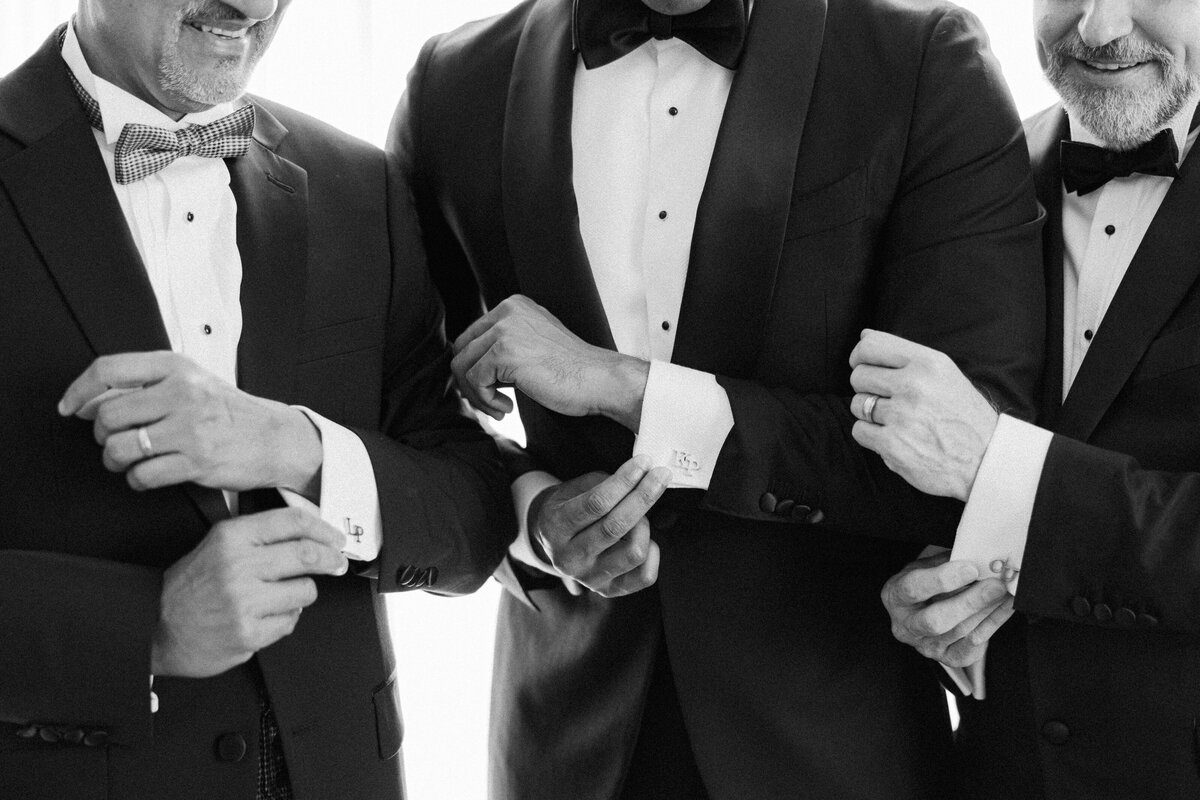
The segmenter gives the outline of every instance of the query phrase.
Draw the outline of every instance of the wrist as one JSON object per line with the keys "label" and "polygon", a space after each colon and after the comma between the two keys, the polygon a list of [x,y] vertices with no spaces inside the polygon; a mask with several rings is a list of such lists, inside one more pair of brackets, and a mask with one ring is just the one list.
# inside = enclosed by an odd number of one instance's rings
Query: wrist
{"label": "wrist", "polygon": [[315,503],[320,500],[320,478],[324,455],[320,430],[307,414],[297,408],[281,405],[281,423],[277,428],[279,446],[276,451],[276,462],[279,473],[273,486],[292,491]]}
{"label": "wrist", "polygon": [[650,367],[650,363],[641,359],[614,353],[614,362],[604,371],[607,379],[603,384],[605,388],[601,396],[602,407],[598,409],[599,413],[617,422],[628,429],[636,433],[640,425],[641,414]]}

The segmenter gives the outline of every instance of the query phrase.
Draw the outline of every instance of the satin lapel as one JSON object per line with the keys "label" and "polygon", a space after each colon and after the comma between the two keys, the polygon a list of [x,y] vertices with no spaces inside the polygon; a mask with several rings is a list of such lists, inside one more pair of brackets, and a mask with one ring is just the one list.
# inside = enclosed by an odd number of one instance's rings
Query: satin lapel
{"label": "satin lapel", "polygon": [[1090,346],[1089,351],[1065,400],[1056,428],[1060,433],[1081,440],[1087,440],[1132,373],[1150,343],[1200,275],[1200,228],[1195,221],[1196,210],[1200,208],[1200,160],[1193,154],[1186,159],[1147,232]]}
{"label": "satin lapel", "polygon": [[243,268],[241,291],[243,329],[238,352],[239,387],[250,393],[284,402],[293,402],[294,378],[307,280],[308,239],[307,206],[307,172],[273,151],[286,134],[286,129],[260,106],[256,110],[255,140],[246,156],[229,161],[232,187],[238,204],[237,237]]}
{"label": "satin lapel", "polygon": [[522,291],[551,311],[580,337],[595,345],[616,349],[579,232],[579,218],[572,177],[571,115],[576,56],[572,49],[571,0],[540,0],[532,7],[515,54],[506,111],[502,164],[503,210],[514,266]]}
{"label": "satin lapel", "polygon": [[1062,404],[1064,291],[1063,286],[1064,250],[1062,230],[1062,188],[1059,167],[1059,143],[1068,136],[1067,117],[1060,107],[1056,106],[1038,115],[1026,128],[1038,199],[1046,211],[1047,217],[1043,233],[1043,254],[1047,297],[1046,356],[1039,421],[1045,427],[1052,428]]}
{"label": "satin lapel", "polygon": [[[50,113],[61,113],[62,123],[35,139],[30,138],[28,148],[0,164],[0,181],[95,355],[171,349],[150,282],[116,197],[92,133],[66,77],[66,69],[56,51],[44,48],[35,59],[44,62],[32,65],[38,76],[36,97],[12,97],[13,107],[39,108],[39,127]],[[183,488],[210,525],[229,517],[228,509],[220,492],[187,483]]]}
{"label": "satin lapel", "polygon": [[805,124],[823,42],[826,0],[772,0],[754,5],[744,56],[734,79],[697,215],[673,361],[705,371],[736,376],[752,374],[764,329],[784,238],[799,147]]}

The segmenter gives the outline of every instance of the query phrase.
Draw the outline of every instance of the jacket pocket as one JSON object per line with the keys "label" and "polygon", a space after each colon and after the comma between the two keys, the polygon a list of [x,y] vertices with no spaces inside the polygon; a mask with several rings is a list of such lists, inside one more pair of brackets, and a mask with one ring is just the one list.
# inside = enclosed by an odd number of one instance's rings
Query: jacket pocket
{"label": "jacket pocket", "polygon": [[867,165],[864,164],[853,172],[815,189],[800,188],[793,194],[785,236],[785,240],[792,240],[842,226],[863,219],[867,212]]}
{"label": "jacket pocket", "polygon": [[1149,380],[1192,367],[1200,364],[1200,323],[1194,323],[1165,334],[1151,343],[1130,378],[1130,384]]}
{"label": "jacket pocket", "polygon": [[390,759],[399,753],[403,737],[403,729],[395,676],[393,675],[387,682],[373,692],[373,697],[379,756],[381,760]]}

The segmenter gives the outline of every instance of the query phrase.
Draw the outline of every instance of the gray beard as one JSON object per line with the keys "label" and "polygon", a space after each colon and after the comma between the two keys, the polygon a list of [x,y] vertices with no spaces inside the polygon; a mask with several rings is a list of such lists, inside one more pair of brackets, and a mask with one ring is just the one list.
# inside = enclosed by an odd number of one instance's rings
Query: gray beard
{"label": "gray beard", "polygon": [[232,58],[218,64],[215,69],[202,72],[195,70],[186,63],[180,52],[179,43],[184,20],[204,15],[219,16],[223,4],[216,0],[196,0],[180,11],[179,23],[173,40],[166,43],[158,68],[159,85],[167,92],[195,103],[209,106],[234,101],[243,94],[255,67],[273,38],[279,19],[278,15],[261,23],[245,34],[252,39],[250,53],[244,61]]}

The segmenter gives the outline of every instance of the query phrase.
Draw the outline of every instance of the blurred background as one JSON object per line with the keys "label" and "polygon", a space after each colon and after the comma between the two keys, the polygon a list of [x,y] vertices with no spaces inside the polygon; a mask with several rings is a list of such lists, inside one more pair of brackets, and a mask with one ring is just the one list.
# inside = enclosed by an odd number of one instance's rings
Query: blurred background
{"label": "blurred background", "polygon": [[[383,145],[390,118],[420,47],[429,37],[469,21],[499,13],[514,5],[513,0],[336,0],[294,0],[273,48],[257,71],[251,90],[312,114],[370,142]],[[405,723],[405,752],[410,800],[483,800],[485,793],[486,734],[492,643],[500,587],[493,581],[471,597],[450,599],[411,593],[389,597],[391,630],[398,658]],[[1019,0],[957,0],[984,21],[1022,117],[1053,103],[1053,92],[1041,77],[1033,45],[1031,2]],[[18,65],[75,9],[76,0],[0,0],[0,76]],[[520,438],[519,422],[506,420],[506,432]]]}

